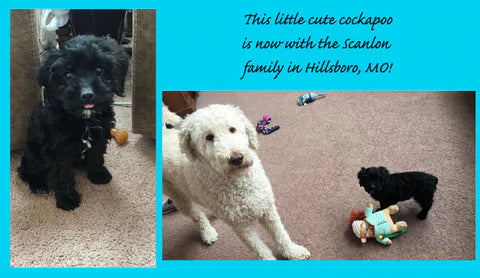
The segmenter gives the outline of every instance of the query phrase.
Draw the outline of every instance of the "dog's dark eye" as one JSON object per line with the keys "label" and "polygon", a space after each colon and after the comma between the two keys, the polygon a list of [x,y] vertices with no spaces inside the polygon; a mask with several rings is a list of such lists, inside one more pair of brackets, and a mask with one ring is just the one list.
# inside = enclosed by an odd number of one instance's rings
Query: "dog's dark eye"
{"label": "dog's dark eye", "polygon": [[229,129],[231,133],[235,133],[236,131],[237,130],[233,127],[229,127],[231,128]]}
{"label": "dog's dark eye", "polygon": [[101,75],[103,73],[103,69],[101,68],[97,68],[96,67],[95,72],[97,75]]}
{"label": "dog's dark eye", "polygon": [[71,72],[67,72],[65,75],[65,78],[68,79],[72,79],[73,78],[73,74]]}
{"label": "dog's dark eye", "polygon": [[210,134],[206,136],[206,140],[209,141],[213,141],[214,137],[214,135]]}

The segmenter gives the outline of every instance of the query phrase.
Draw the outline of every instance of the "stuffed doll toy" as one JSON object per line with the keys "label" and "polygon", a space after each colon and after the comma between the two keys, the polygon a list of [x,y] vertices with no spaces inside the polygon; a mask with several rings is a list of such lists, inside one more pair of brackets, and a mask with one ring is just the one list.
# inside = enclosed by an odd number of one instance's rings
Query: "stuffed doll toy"
{"label": "stuffed doll toy", "polygon": [[392,205],[387,208],[377,212],[373,213],[373,206],[370,202],[365,208],[364,212],[352,210],[350,217],[350,221],[354,233],[359,239],[360,237],[362,243],[366,242],[367,238],[374,238],[379,242],[385,245],[391,245],[392,243],[391,239],[406,232],[407,224],[405,221],[401,221],[394,223],[391,218],[391,215],[395,214],[399,209],[397,205]]}

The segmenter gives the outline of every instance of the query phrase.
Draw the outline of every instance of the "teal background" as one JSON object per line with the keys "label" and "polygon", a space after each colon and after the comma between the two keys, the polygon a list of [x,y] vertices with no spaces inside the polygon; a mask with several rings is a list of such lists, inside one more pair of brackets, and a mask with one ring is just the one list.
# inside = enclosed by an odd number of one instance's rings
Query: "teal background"
{"label": "teal background", "polygon": [[[159,11],[158,17],[161,37],[159,57],[159,79],[164,89],[229,90],[339,90],[462,90],[474,87],[478,58],[476,51],[478,39],[476,27],[477,8],[475,2],[457,1],[452,2],[432,1],[400,1],[393,3],[385,1],[259,1],[254,4],[247,4],[254,1],[237,1],[233,3],[201,1],[175,4],[167,0]],[[345,63],[366,64],[370,61],[388,61],[394,63],[392,74],[362,74],[358,76],[346,74],[314,75],[287,75],[283,73],[275,80],[269,75],[240,80],[245,62],[251,58],[255,61],[266,63],[278,59],[286,63],[292,60],[303,64],[309,60],[339,59]],[[367,39],[374,35],[390,40],[393,45],[389,50],[245,50],[240,46],[246,37],[253,39],[296,39],[310,34],[315,37],[326,35],[337,38]],[[379,26],[372,32],[368,26],[276,26],[272,24],[268,26],[245,25],[244,14],[254,13],[274,15],[277,11],[313,15],[357,16],[363,10],[365,15],[392,16],[395,22],[388,26]]]}
{"label": "teal background", "polygon": [[[5,134],[0,137],[0,180],[4,182],[0,189],[0,272],[6,277],[111,277],[185,277],[261,277],[284,276],[347,277],[385,274],[394,277],[408,277],[424,275],[441,277],[454,276],[478,275],[480,266],[477,260],[471,261],[280,261],[276,262],[244,261],[161,261],[161,208],[157,207],[157,268],[150,269],[10,269],[9,264],[9,83],[9,9],[21,8],[157,8],[157,107],[160,107],[160,92],[164,90],[390,90],[462,90],[477,91],[479,87],[479,8],[475,1],[298,1],[181,1],[126,1],[122,0],[112,1],[46,1],[6,1],[0,9],[0,37],[3,41],[0,59],[1,83],[0,103],[4,104],[0,118]],[[339,60],[345,63],[364,64],[371,61],[387,61],[395,64],[390,74],[335,74],[287,75],[283,73],[275,80],[269,75],[256,75],[240,80],[245,62],[250,59],[266,63],[278,59],[284,62],[293,61],[301,63],[326,59]],[[341,40],[345,38],[366,39],[374,35],[380,38],[390,40],[393,46],[388,50],[269,50],[242,50],[241,45],[245,37],[252,39],[293,39],[310,35],[317,38],[326,35]],[[391,16],[395,19],[390,26],[379,26],[372,32],[368,26],[253,26],[244,24],[244,13],[274,14],[278,11],[289,13],[299,12],[308,16],[322,16],[326,13],[335,16],[356,16],[362,11],[368,16]],[[158,139],[157,169],[161,170],[161,145]],[[161,195],[161,174],[157,172],[157,200]],[[474,235],[463,235],[472,238],[472,244],[478,245],[478,238]],[[157,137],[161,138],[161,129],[157,129]]]}

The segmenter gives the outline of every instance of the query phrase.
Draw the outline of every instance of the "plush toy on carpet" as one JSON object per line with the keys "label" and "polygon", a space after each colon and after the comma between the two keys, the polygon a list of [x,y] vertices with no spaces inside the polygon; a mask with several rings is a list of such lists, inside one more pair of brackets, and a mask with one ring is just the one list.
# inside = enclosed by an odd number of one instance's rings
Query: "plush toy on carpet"
{"label": "plush toy on carpet", "polygon": [[384,167],[371,167],[369,168],[361,168],[357,176],[359,180],[360,186],[364,187],[371,197],[380,202],[380,209],[384,209],[399,202],[413,198],[420,204],[422,211],[417,214],[417,217],[422,220],[426,219],[428,213],[433,203],[433,198],[438,180],[435,176],[422,172],[408,172],[392,174]]}
{"label": "plush toy on carpet", "polygon": [[393,222],[390,215],[394,214],[399,210],[398,206],[394,205],[380,211],[373,213],[373,206],[370,202],[366,207],[364,211],[352,210],[350,216],[349,222],[352,226],[353,231],[356,236],[361,239],[361,243],[365,243],[367,238],[374,238],[379,242],[385,245],[391,245],[392,243],[391,239],[400,235],[406,232],[407,224],[405,221]]}
{"label": "plush toy on carpet", "polygon": [[311,92],[313,93],[302,94],[304,95],[299,96],[299,105],[302,106],[303,106],[307,104],[316,100],[318,98],[327,96],[326,95],[326,93],[317,93]]}
{"label": "plush toy on carpet", "polygon": [[257,121],[257,131],[261,132],[265,135],[267,135],[279,129],[281,127],[278,125],[276,125],[270,128],[267,128],[266,125],[270,124],[271,120],[271,119],[270,115],[266,114],[268,115],[264,115],[262,119]]}

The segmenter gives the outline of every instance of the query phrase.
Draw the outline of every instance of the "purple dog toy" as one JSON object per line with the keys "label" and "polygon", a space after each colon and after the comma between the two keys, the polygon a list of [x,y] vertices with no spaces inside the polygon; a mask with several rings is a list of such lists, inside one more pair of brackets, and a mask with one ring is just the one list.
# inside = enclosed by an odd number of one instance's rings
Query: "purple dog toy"
{"label": "purple dog toy", "polygon": [[262,119],[257,121],[257,130],[265,135],[269,134],[279,129],[280,127],[277,125],[274,126],[270,128],[268,128],[265,126],[271,122],[271,118],[270,115],[266,114],[268,115],[264,115]]}

